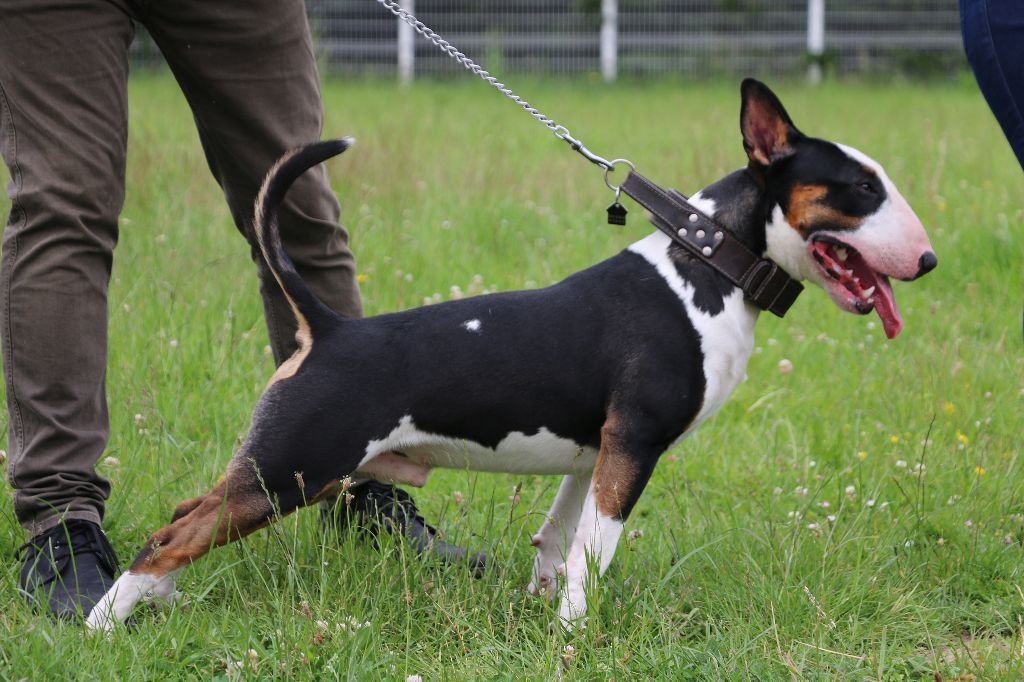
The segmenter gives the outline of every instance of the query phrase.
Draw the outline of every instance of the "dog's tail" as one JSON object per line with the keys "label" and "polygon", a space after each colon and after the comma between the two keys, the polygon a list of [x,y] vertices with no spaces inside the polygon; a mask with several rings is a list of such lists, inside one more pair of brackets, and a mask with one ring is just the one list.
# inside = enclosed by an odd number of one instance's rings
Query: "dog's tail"
{"label": "dog's tail", "polygon": [[307,170],[346,150],[355,141],[351,138],[313,143],[297,148],[283,155],[267,173],[255,203],[255,230],[257,241],[267,264],[295,313],[300,333],[316,328],[321,321],[337,321],[340,316],[321,302],[309,288],[295,269],[294,264],[282,246],[278,222],[278,209],[291,185]]}

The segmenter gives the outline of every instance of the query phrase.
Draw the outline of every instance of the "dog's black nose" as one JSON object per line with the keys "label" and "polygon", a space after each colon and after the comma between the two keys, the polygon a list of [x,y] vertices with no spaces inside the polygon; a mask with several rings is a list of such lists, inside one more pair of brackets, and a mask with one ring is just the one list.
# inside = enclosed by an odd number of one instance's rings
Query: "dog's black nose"
{"label": "dog's black nose", "polygon": [[915,277],[915,279],[920,277],[926,274],[935,268],[937,264],[937,258],[934,252],[927,251],[919,258],[919,270]]}

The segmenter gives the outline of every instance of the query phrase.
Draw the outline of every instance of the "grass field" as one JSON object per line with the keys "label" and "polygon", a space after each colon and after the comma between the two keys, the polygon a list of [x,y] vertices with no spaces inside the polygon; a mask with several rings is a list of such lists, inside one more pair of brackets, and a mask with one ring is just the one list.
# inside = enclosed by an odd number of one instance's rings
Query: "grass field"
{"label": "grass field", "polygon": [[[941,265],[923,281],[895,285],[907,328],[890,343],[875,320],[843,314],[816,288],[807,292],[784,321],[762,315],[748,378],[717,417],[663,460],[626,529],[644,533],[625,541],[592,598],[589,626],[573,634],[547,634],[557,610],[525,594],[532,554],[529,539],[554,495],[557,479],[438,471],[415,499],[450,538],[490,553],[494,569],[481,579],[412,558],[400,544],[375,549],[357,537],[323,538],[315,512],[293,515],[274,528],[211,554],[181,577],[186,604],[173,610],[139,610],[134,627],[105,639],[33,614],[15,595],[18,565],[8,557],[25,540],[8,503],[0,508],[0,677],[12,679],[398,679],[567,679],[571,680],[688,679],[1019,679],[1024,672],[1024,461],[1020,458],[1024,396],[1021,309],[1024,290],[1024,181],[1000,132],[973,85],[902,85],[780,86],[777,91],[804,132],[853,144],[882,162],[929,229]],[[114,482],[105,525],[122,559],[127,561],[180,500],[206,491],[221,473],[272,370],[252,264],[205,165],[186,105],[169,77],[133,80],[128,197],[111,289],[110,458],[100,468]],[[393,311],[461,292],[542,286],[612,254],[650,231],[635,209],[625,230],[602,224],[609,197],[598,172],[510,104],[467,79],[403,90],[389,83],[326,83],[327,135],[355,135],[359,144],[330,166],[359,263],[367,313]],[[525,96],[604,156],[628,156],[650,178],[691,192],[745,163],[738,133],[738,84],[604,86],[522,83]]]}

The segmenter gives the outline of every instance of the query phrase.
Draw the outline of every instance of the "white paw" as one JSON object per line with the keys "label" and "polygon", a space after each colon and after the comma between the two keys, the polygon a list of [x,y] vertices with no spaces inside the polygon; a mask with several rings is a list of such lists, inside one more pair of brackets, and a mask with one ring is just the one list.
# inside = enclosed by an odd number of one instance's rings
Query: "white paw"
{"label": "white paw", "polygon": [[571,631],[577,627],[581,627],[587,610],[586,601],[582,585],[570,583],[563,589],[559,612],[559,619],[563,627]]}
{"label": "white paw", "polygon": [[116,622],[112,612],[108,604],[104,604],[101,600],[91,611],[86,620],[86,629],[87,633],[108,633],[112,631]]}

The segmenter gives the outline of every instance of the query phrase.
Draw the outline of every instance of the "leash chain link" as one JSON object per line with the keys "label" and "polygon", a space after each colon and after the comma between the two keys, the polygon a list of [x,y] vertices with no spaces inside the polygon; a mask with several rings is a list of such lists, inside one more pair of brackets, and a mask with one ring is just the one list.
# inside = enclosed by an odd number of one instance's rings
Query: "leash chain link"
{"label": "leash chain link", "polygon": [[556,137],[566,142],[575,150],[591,162],[605,169],[605,183],[613,190],[617,189],[610,181],[608,175],[618,163],[627,164],[632,170],[633,164],[623,159],[608,160],[593,153],[584,146],[582,142],[571,135],[569,130],[544,114],[517,95],[508,87],[430,28],[393,0],[377,0],[378,3],[409,25],[417,32],[470,71],[478,76],[515,103],[554,133]]}

